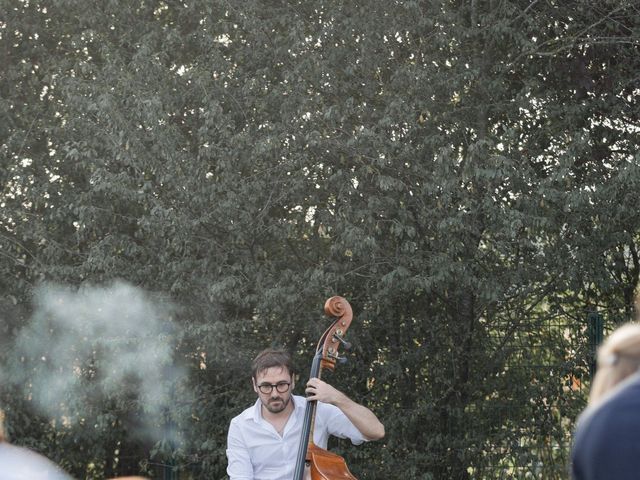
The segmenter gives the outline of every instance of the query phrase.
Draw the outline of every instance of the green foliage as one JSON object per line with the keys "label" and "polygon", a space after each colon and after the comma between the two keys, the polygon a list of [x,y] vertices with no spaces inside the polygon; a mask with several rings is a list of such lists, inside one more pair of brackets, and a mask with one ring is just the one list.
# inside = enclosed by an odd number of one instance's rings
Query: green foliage
{"label": "green foliage", "polygon": [[0,295],[6,304],[0,339],[6,346],[28,320],[33,287],[48,280],[79,286],[121,279],[170,298],[179,306],[177,339],[195,401],[179,401],[172,407],[187,441],[182,445],[147,445],[118,423],[142,404],[96,404],[85,420],[96,429],[66,429],[37,415],[28,399],[8,389],[1,396],[17,441],[43,451],[83,479],[158,469],[157,464],[180,465],[196,478],[224,478],[227,422],[253,400],[246,370],[251,357],[268,344],[291,348],[304,378],[314,342],[323,330],[321,307],[327,297],[339,293],[351,302],[357,317],[349,334],[356,347],[353,362],[337,371],[332,382],[374,409],[386,425],[387,439],[356,450],[338,443],[359,479],[395,478],[400,470],[411,479],[518,478],[564,478],[573,420],[584,405],[584,391],[570,388],[576,378],[587,388],[589,351],[586,314],[598,309],[611,327],[631,317],[640,268],[638,259],[640,175],[638,149],[637,55],[639,14],[632,2],[441,1],[293,2],[247,0],[236,5],[221,1],[161,2],[1,0],[0,61],[5,66],[0,81]]}

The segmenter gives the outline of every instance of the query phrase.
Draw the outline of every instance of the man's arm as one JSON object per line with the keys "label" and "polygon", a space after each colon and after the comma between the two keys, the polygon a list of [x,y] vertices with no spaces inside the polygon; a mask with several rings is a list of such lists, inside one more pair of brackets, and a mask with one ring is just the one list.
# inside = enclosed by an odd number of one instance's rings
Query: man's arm
{"label": "man's arm", "polygon": [[385,434],[384,426],[373,412],[369,409],[355,402],[338,390],[325,382],[317,378],[311,378],[307,384],[306,390],[307,396],[307,400],[313,400],[325,403],[332,404],[340,409],[367,440],[377,440],[383,438]]}

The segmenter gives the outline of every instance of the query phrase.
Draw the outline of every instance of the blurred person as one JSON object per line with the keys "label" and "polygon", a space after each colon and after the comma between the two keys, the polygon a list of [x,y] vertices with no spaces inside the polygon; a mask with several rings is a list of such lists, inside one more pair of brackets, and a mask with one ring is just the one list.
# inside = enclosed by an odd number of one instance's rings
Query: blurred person
{"label": "blurred person", "polygon": [[[55,464],[44,457],[28,449],[11,445],[8,443],[6,431],[4,427],[5,413],[0,409],[0,480],[74,480]],[[145,477],[135,476],[129,476],[125,477],[118,477],[109,480],[149,480]]]}
{"label": "blurred person", "polygon": [[6,432],[4,425],[4,414],[0,409],[0,480],[73,480],[65,472],[52,462],[43,456],[26,448],[15,446],[8,443]]}
{"label": "blurred person", "polygon": [[597,359],[597,368],[589,395],[588,406],[578,419],[571,456],[571,475],[574,480],[628,480],[640,478],[640,323],[628,323],[618,328],[609,336],[598,350]]}
{"label": "blurred person", "polygon": [[258,397],[253,405],[231,420],[228,433],[227,449],[228,465],[227,472],[231,480],[291,480],[294,473],[296,459],[301,438],[307,400],[317,400],[314,431],[314,444],[326,450],[329,435],[350,439],[352,443],[357,445],[366,441],[380,439],[385,435],[384,427],[372,411],[348,398],[345,394],[317,378],[310,379],[306,385],[307,398],[292,394],[295,384],[294,373],[289,354],[281,350],[268,349],[260,353],[253,361],[251,375],[253,388]]}

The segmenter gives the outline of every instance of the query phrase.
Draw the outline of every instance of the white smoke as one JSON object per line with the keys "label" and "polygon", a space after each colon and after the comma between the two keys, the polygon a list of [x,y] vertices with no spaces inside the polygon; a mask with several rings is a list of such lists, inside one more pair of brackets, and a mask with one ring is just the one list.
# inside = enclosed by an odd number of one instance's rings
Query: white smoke
{"label": "white smoke", "polygon": [[183,372],[174,362],[175,332],[172,316],[176,310],[169,304],[158,300],[140,289],[122,282],[118,282],[106,287],[85,287],[77,289],[54,285],[44,285],[36,291],[33,318],[18,334],[10,360],[0,381],[14,383],[45,414],[71,425],[85,422],[85,413],[96,409],[96,405],[121,404],[135,405],[137,435],[143,435],[152,440],[167,440],[168,431],[165,416],[175,402]]}

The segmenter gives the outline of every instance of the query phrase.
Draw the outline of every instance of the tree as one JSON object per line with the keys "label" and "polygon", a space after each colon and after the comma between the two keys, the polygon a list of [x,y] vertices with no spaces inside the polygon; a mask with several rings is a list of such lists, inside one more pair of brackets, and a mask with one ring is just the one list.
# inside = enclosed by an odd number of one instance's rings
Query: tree
{"label": "tree", "polygon": [[[358,358],[331,379],[377,411],[387,426],[388,440],[356,451],[338,443],[359,478],[391,478],[400,470],[409,478],[500,478],[505,475],[563,478],[573,418],[584,405],[584,394],[565,389],[568,379],[587,376],[586,311],[599,310],[613,323],[630,317],[638,278],[638,198],[637,9],[632,2],[447,1],[403,2],[291,2],[251,0],[235,6],[225,2],[17,2],[4,9],[1,50],[8,67],[0,82],[6,122],[2,122],[2,291],[5,298],[27,306],[32,288],[43,279],[80,286],[123,279],[180,304],[178,340],[197,401],[174,406],[192,421],[180,427],[190,435],[170,461],[194,464],[202,478],[223,478],[226,423],[252,399],[244,378],[250,356],[268,344],[285,345],[303,366],[323,326],[317,322],[325,297],[339,293],[351,302],[357,317],[351,330]],[[113,464],[112,453],[94,436],[90,455],[69,456],[68,467],[78,475],[87,476],[86,457],[100,465]],[[17,422],[24,438],[43,438],[42,424],[32,430]],[[43,429],[64,437],[49,452],[79,433]],[[131,432],[118,429],[109,441],[123,441]],[[105,409],[115,418],[127,414],[112,404]],[[9,319],[18,329],[25,315]],[[27,407],[4,396],[20,412]]]}

